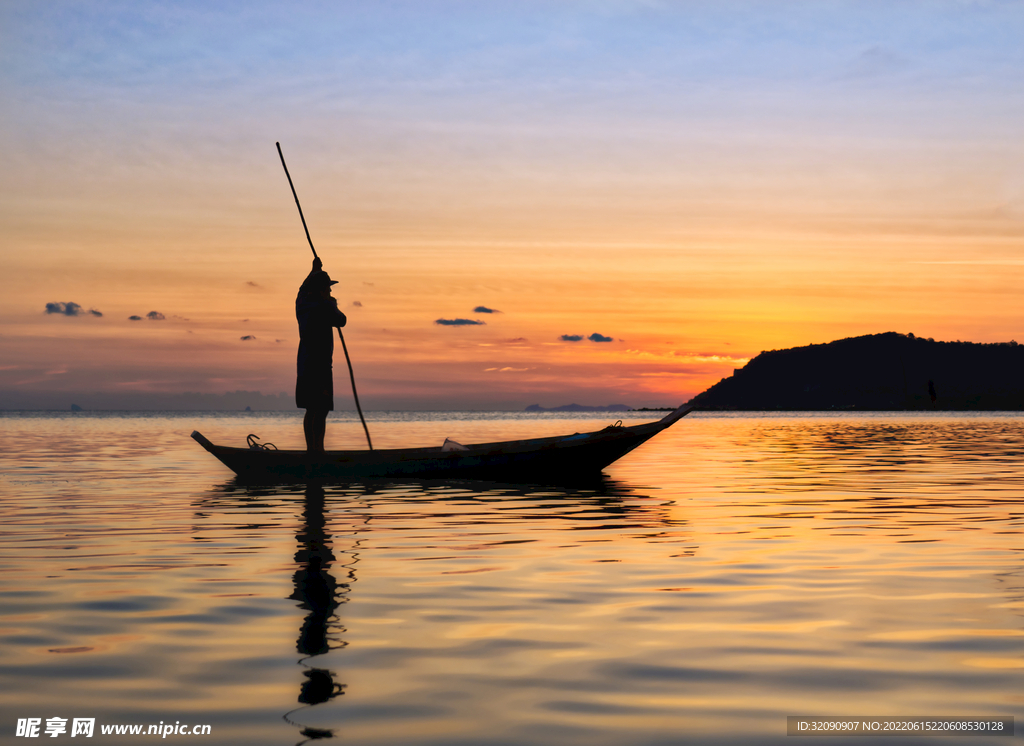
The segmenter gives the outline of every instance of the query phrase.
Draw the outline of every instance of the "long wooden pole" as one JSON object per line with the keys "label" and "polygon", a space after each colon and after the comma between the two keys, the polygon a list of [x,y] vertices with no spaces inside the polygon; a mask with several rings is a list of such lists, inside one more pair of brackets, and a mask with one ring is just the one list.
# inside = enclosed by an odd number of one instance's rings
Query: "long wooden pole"
{"label": "long wooden pole", "polygon": [[372,442],[360,404],[356,390],[356,386],[353,369],[345,341],[340,326],[337,329],[342,345],[348,367],[353,394],[354,399],[361,422],[367,439],[369,450],[373,450]]}
{"label": "long wooden pole", "polygon": [[279,141],[276,145],[285,173],[292,191],[294,199],[298,209],[307,240],[315,258],[319,258],[316,251],[310,236],[308,229],[295,188],[286,165],[282,150]]}
{"label": "long wooden pole", "polygon": [[[369,450],[374,450],[367,425],[359,402],[353,368],[341,328],[337,327],[338,334],[341,341],[349,372],[354,400],[368,442]],[[296,191],[286,164],[280,144],[278,141],[276,146],[297,207],[308,242],[315,258],[319,258],[312,242]]]}

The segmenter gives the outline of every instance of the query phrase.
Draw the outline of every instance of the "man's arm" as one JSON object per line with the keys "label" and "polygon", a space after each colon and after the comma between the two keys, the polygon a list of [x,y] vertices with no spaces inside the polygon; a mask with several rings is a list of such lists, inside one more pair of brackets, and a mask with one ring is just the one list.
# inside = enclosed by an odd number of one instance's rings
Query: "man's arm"
{"label": "man's arm", "polygon": [[347,317],[337,306],[337,300],[332,297],[333,305],[332,311],[333,315],[333,319],[330,325],[337,327],[344,327],[347,322]]}

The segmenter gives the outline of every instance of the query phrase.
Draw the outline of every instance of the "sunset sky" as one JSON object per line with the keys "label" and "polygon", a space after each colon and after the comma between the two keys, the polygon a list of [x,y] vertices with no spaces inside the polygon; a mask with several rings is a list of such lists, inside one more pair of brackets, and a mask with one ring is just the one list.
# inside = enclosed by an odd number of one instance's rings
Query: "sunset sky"
{"label": "sunset sky", "polygon": [[[140,403],[157,394],[293,391],[297,337],[293,298],[312,258],[273,143],[281,141],[318,252],[334,279],[365,409],[519,409],[531,403],[676,406],[763,351],[886,331],[979,342],[1024,341],[1024,2],[673,2],[612,0],[525,2],[92,2],[0,1],[0,408],[67,407],[75,401]],[[336,407],[351,408],[340,347],[335,357]]]}

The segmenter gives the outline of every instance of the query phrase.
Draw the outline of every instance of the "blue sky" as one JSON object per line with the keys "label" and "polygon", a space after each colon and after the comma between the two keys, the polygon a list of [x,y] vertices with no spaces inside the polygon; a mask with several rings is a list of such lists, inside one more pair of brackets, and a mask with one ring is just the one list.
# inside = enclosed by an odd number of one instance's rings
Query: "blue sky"
{"label": "blue sky", "polygon": [[[233,363],[215,338],[289,339],[291,295],[308,259],[272,143],[282,141],[318,247],[346,262],[344,292],[362,303],[351,334],[383,399],[399,396],[388,368],[399,354],[422,373],[436,362],[438,379],[491,396],[479,370],[523,370],[508,400],[562,404],[558,380],[593,380],[592,370],[623,370],[594,391],[595,404],[647,386],[641,406],[696,393],[757,351],[890,330],[994,342],[1018,336],[1024,310],[1014,293],[1024,233],[1024,2],[552,2],[202,3],[8,2],[0,4],[0,124],[7,155],[0,181],[1,334],[16,362],[4,387],[58,385],[44,371],[66,368],[46,345],[64,321],[39,316],[46,302],[70,302],[103,310],[105,358],[121,355],[114,319],[156,310],[207,324],[208,346],[170,373],[105,371],[84,349],[68,367],[85,366],[100,386],[288,389],[293,360],[255,344]],[[468,337],[440,336],[436,318],[462,318],[479,304],[503,308],[503,317],[474,331],[484,359],[467,352]],[[578,329],[599,330],[617,341],[564,360],[546,345]],[[265,289],[259,298],[222,292],[236,277]],[[531,347],[495,357],[501,339],[528,339]],[[627,349],[661,366],[639,376]],[[230,326],[262,314],[263,332]],[[155,358],[183,357],[167,339]],[[258,380],[244,380],[255,364],[270,372]],[[384,343],[381,328],[402,337],[401,344]]]}

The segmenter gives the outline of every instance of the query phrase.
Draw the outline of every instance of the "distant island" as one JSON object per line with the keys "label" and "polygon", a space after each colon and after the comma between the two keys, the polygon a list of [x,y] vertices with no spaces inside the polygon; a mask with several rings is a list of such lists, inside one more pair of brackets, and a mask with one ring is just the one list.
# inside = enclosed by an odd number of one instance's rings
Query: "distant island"
{"label": "distant island", "polygon": [[944,342],[893,332],[837,340],[829,343],[760,353],[742,368],[692,399],[690,403],[703,410],[786,411],[856,410],[872,411],[901,410],[1024,410],[1024,346],[1013,341],[1005,343]]}
{"label": "distant island", "polygon": [[549,408],[542,407],[537,404],[530,405],[525,408],[525,412],[626,412],[631,411],[631,408],[622,404],[615,404],[604,406],[590,406],[577,404],[576,403]]}

